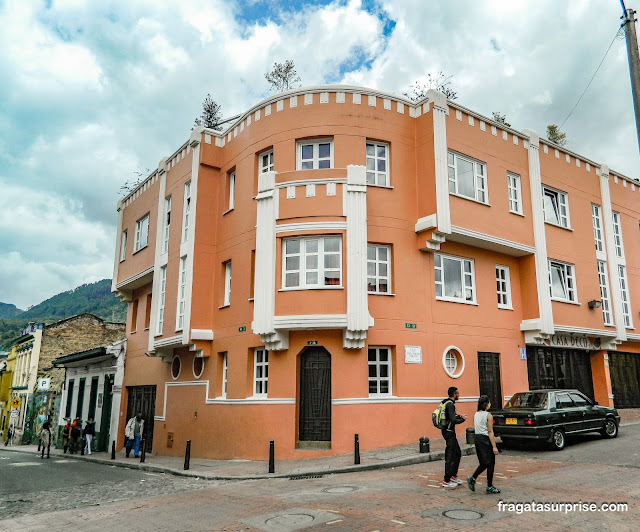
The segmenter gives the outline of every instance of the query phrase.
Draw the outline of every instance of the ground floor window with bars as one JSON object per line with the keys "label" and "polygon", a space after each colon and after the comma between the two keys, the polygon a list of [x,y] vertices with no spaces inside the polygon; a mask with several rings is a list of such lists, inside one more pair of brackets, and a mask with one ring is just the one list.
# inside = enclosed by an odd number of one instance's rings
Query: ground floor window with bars
{"label": "ground floor window with bars", "polygon": [[392,395],[392,390],[391,371],[392,373],[391,349],[387,347],[368,347],[368,368],[369,396]]}

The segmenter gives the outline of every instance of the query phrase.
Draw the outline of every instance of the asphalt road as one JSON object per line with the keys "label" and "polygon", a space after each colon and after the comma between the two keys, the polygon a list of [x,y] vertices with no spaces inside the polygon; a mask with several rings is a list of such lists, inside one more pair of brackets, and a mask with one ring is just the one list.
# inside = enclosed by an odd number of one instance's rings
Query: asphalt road
{"label": "asphalt road", "polygon": [[[503,492],[497,496],[484,494],[485,476],[479,477],[476,492],[471,492],[464,484],[454,490],[441,489],[443,461],[390,469],[298,479],[278,479],[219,482],[155,474],[78,461],[41,460],[35,456],[0,451],[0,530],[15,532],[50,532],[80,529],[86,532],[120,530],[153,531],[251,531],[288,532],[296,530],[319,531],[396,531],[457,530],[539,532],[609,530],[637,532],[640,519],[640,484],[637,480],[639,462],[637,444],[640,424],[623,427],[618,438],[610,440],[586,436],[573,439],[563,452],[536,449],[508,449],[497,458],[495,483]],[[592,502],[598,505],[598,511],[518,513],[498,510],[498,501],[565,503]],[[459,476],[463,478],[472,473],[477,463],[475,456],[462,458]],[[627,511],[603,512],[599,505],[612,502],[627,504]],[[455,519],[451,516],[474,517],[478,519]]]}

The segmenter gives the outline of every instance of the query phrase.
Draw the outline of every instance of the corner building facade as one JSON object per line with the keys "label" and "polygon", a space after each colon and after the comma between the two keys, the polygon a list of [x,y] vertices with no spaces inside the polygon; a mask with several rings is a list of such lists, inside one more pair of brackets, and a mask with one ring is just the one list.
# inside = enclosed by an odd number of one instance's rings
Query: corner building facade
{"label": "corner building facade", "polygon": [[639,361],[640,247],[640,183],[586,158],[541,140],[533,130],[515,131],[463,107],[432,90],[417,104],[401,97],[359,87],[325,86],[298,89],[270,97],[244,113],[224,133],[200,128],[131,194],[119,202],[113,291],[129,304],[126,359],[121,418],[142,410],[153,422],[146,449],[158,454],[181,455],[189,439],[193,456],[223,459],[234,458],[267,459],[270,439],[275,441],[276,460],[351,452],[355,433],[363,449],[416,441],[421,436],[438,436],[429,416],[450,385],[460,388],[459,412],[471,414],[481,392],[494,397],[494,404],[531,387],[577,387],[601,404],[614,405],[616,384],[640,404],[633,384],[615,380],[613,358],[624,353],[622,368]]}

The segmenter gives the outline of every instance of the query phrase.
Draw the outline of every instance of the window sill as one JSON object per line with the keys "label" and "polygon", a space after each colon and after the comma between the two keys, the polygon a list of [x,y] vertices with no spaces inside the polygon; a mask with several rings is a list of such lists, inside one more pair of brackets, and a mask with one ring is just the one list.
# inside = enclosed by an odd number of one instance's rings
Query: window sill
{"label": "window sill", "polygon": [[132,256],[145,249],[148,247],[148,244],[146,245],[145,246],[138,249],[132,252]]}
{"label": "window sill", "polygon": [[147,328],[144,328],[144,331],[149,331],[149,327],[145,327]]}
{"label": "window sill", "polygon": [[123,259],[120,259],[119,263],[121,263],[125,261],[125,258],[121,258]]}
{"label": "window sill", "polygon": [[514,310],[512,306],[498,306],[498,309],[503,310],[508,310],[512,311]]}
{"label": "window sill", "polygon": [[389,185],[385,185],[371,184],[367,183],[368,188],[369,187],[373,187],[387,189],[394,189],[394,187]]}
{"label": "window sill", "polygon": [[520,216],[524,218],[525,216],[524,214],[520,212],[510,211],[508,211],[512,214]]}
{"label": "window sill", "polygon": [[545,224],[562,229],[573,232],[573,230],[571,227],[567,227],[551,222],[545,220]]}
{"label": "window sill", "polygon": [[219,306],[218,309],[221,309],[230,307],[230,304],[224,304],[226,305]]}
{"label": "window sill", "polygon": [[176,334],[178,332],[183,332],[183,329],[181,328],[176,328],[175,330]]}
{"label": "window sill", "polygon": [[137,330],[132,330],[134,331],[130,331],[130,334],[136,334]]}
{"label": "window sill", "polygon": [[390,399],[388,400],[397,399],[397,396],[394,395],[390,393],[391,394],[369,394],[367,398],[371,400]]}
{"label": "window sill", "polygon": [[439,301],[457,303],[470,305],[475,306],[479,306],[477,302],[463,300],[446,298],[436,296],[436,300]]}
{"label": "window sill", "polygon": [[222,213],[222,216],[224,216],[233,211],[234,211],[234,208],[233,207],[231,208],[226,211]]}
{"label": "window sill", "polygon": [[389,296],[394,296],[397,294],[391,293],[373,292],[367,292],[368,295],[372,295]]}
{"label": "window sill", "polygon": [[578,306],[581,306],[581,303],[573,301],[551,297],[551,301],[557,302],[570,304]]}
{"label": "window sill", "polygon": [[489,207],[493,206],[492,205],[486,202],[482,202],[475,199],[458,194],[450,192],[449,191],[449,195],[452,196],[456,197],[482,205]]}
{"label": "window sill", "polygon": [[278,292],[294,291],[315,290],[340,290],[345,288],[339,284],[335,286],[310,287],[287,287],[279,289]]}
{"label": "window sill", "polygon": [[254,302],[254,298],[249,298],[248,301],[250,302]]}

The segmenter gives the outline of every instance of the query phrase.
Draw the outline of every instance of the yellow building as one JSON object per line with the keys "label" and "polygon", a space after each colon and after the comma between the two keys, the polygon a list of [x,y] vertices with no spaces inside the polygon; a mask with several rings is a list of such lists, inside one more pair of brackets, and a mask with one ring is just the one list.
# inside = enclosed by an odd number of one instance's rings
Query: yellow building
{"label": "yellow building", "polygon": [[6,430],[9,425],[10,406],[12,381],[17,351],[16,346],[13,346],[6,360],[4,360],[5,367],[0,373],[0,428],[4,438],[6,435]]}

